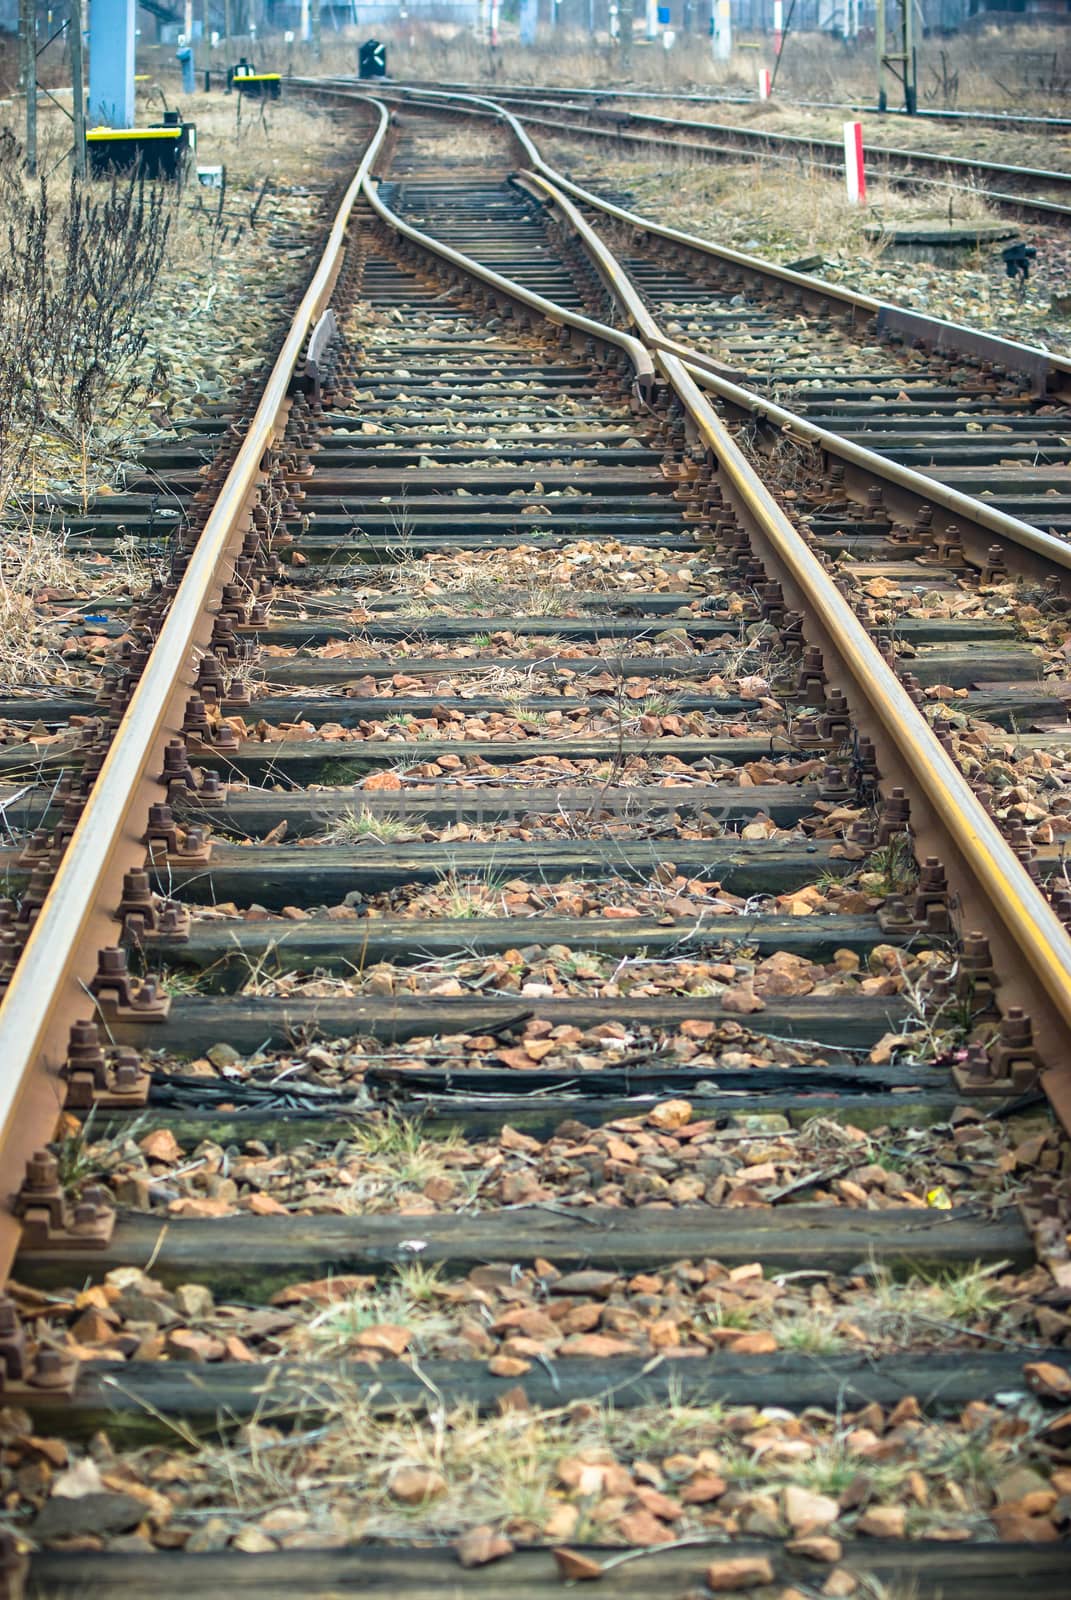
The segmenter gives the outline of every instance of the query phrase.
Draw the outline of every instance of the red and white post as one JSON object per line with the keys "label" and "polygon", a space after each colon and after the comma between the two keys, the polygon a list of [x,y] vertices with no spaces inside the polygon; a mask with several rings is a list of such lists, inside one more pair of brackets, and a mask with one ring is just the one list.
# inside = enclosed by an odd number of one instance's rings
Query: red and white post
{"label": "red and white post", "polygon": [[779,56],[781,52],[783,43],[783,0],[773,0],[773,46],[775,55]]}
{"label": "red and white post", "polygon": [[862,124],[858,121],[846,121],[843,126],[845,159],[845,177],[848,196],[850,203],[859,205],[866,204],[866,191],[862,131]]}
{"label": "red and white post", "polygon": [[758,96],[760,100],[769,100],[771,92],[771,73],[769,69],[763,68],[758,68]]}

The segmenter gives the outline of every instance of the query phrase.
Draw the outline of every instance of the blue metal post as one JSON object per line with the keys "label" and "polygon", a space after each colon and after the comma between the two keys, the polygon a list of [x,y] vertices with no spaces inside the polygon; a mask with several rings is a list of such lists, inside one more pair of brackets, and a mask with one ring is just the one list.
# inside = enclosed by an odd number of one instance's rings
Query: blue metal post
{"label": "blue metal post", "polygon": [[193,94],[196,90],[194,52],[189,46],[178,49],[176,53],[176,58],[181,65],[182,75],[182,89],[184,94]]}
{"label": "blue metal post", "polygon": [[89,119],[91,124],[101,123],[118,128],[129,128],[134,126],[134,77],[136,0],[90,0],[90,19]]}

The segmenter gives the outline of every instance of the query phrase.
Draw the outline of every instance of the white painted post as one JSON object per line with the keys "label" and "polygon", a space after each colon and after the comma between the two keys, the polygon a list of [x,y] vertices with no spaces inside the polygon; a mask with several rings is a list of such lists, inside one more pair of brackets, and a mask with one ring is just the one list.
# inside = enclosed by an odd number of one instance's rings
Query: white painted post
{"label": "white painted post", "polygon": [[773,45],[775,55],[780,56],[783,42],[783,0],[773,0]]}
{"label": "white painted post", "polygon": [[658,36],[658,0],[646,0],[645,17],[645,36],[647,40],[652,41]]}
{"label": "white painted post", "polygon": [[300,11],[300,37],[302,41],[307,43],[311,37],[311,21],[310,0],[301,0]]}
{"label": "white painted post", "polygon": [[865,205],[866,191],[861,121],[846,121],[843,125],[845,160],[845,176],[849,201],[853,204]]}
{"label": "white painted post", "polygon": [[491,0],[490,7],[490,42],[492,46],[497,46],[499,42],[500,12],[500,0]]}
{"label": "white painted post", "polygon": [[731,58],[732,46],[731,0],[714,0],[714,10],[713,57],[719,61],[727,61]]}
{"label": "white painted post", "polygon": [[765,68],[759,68],[757,73],[758,83],[758,95],[759,99],[764,101],[770,99],[771,89],[771,73],[769,69]]}
{"label": "white painted post", "polygon": [[91,123],[101,122],[116,128],[134,127],[134,73],[136,0],[91,0],[90,26],[89,118]]}

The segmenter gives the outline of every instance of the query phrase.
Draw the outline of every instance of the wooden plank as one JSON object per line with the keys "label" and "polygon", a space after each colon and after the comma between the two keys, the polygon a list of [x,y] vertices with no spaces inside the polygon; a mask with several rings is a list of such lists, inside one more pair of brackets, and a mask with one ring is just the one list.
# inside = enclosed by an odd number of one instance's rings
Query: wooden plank
{"label": "wooden plank", "polygon": [[[465,1403],[490,1414],[518,1380],[493,1377],[483,1360],[420,1360],[419,1376],[407,1362],[386,1360],[374,1366],[339,1360],[314,1364],[227,1362],[189,1364],[145,1361],[83,1364],[71,1400],[44,1391],[26,1404],[39,1429],[83,1438],[104,1427],[113,1443],[137,1444],[170,1433],[166,1419],[181,1419],[201,1433],[229,1432],[232,1423],[262,1410],[267,1393],[274,1426],[296,1412],[311,1427],[340,1394],[351,1395],[376,1414],[389,1415],[401,1407],[425,1408],[430,1392],[441,1394],[448,1409]],[[876,1358],[863,1354],[808,1356],[786,1351],[766,1356],[737,1356],[718,1350],[706,1358],[664,1359],[654,1366],[649,1355],[603,1360],[562,1358],[533,1365],[521,1384],[533,1409],[551,1409],[579,1400],[611,1399],[616,1409],[673,1403],[685,1406],[730,1405],[847,1410],[873,1403],[892,1405],[911,1394],[928,1413],[940,1416],[1006,1392],[1024,1390],[1022,1353],[963,1348],[950,1351],[923,1350]],[[1071,1351],[1054,1349],[1029,1359],[1050,1361],[1071,1373]]]}
{"label": "wooden plank", "polygon": [[329,1272],[386,1272],[415,1260],[461,1273],[492,1259],[528,1265],[541,1256],[563,1270],[592,1266],[623,1271],[654,1271],[682,1258],[712,1258],[731,1265],[762,1261],[767,1270],[821,1269],[838,1273],[865,1271],[874,1262],[890,1271],[935,1270],[966,1263],[1005,1261],[1024,1268],[1035,1259],[1030,1239],[1018,1216],[985,1222],[969,1209],[944,1213],[902,1208],[871,1212],[836,1207],[621,1209],[592,1207],[551,1211],[535,1205],[471,1216],[292,1216],[263,1218],[240,1214],[221,1219],[169,1219],[123,1212],[107,1247],[89,1251],[20,1252],[15,1270],[19,1281],[46,1289],[70,1282],[72,1272],[95,1280],[131,1261],[153,1260],[153,1275],[171,1286],[190,1281],[209,1283],[219,1297],[261,1301],[290,1282],[323,1277]]}
{"label": "wooden plank", "polygon": [[[693,641],[737,639],[743,636],[740,621],[729,616],[710,618],[666,618],[622,617],[604,614],[594,617],[440,616],[412,617],[379,614],[360,624],[311,615],[297,620],[277,617],[255,631],[260,642],[307,648],[336,639],[352,640],[358,633],[363,640],[471,640],[474,636],[508,634],[515,639],[551,637],[600,643],[608,639],[626,640],[638,646],[658,642],[658,634],[670,628]],[[353,609],[360,603],[359,595],[335,597],[340,608]],[[406,670],[406,659],[399,660],[398,670]]]}
{"label": "wooden plank", "polygon": [[[585,1028],[609,1021],[668,1030],[689,1019],[735,1020],[716,997],[622,997],[611,999],[576,997],[527,999],[517,994],[497,993],[493,996],[379,997],[367,996],[228,999],[225,1010],[211,997],[175,997],[166,1020],[147,1023],[115,1020],[108,1025],[116,1042],[172,1051],[182,1057],[199,1054],[224,1038],[239,1050],[250,1051],[267,1044],[288,1045],[297,1037],[343,1038],[364,1034],[392,1042],[462,1033],[491,1033],[532,1015]],[[819,1041],[830,1053],[866,1049],[908,1016],[902,997],[850,996],[838,1002],[837,997],[805,997],[795,1000],[771,999],[763,1012],[743,1020],[753,1034],[769,1033],[796,1041]]]}
{"label": "wooden plank", "polygon": [[[501,696],[459,696],[431,689],[382,697],[313,693],[305,696],[276,693],[258,694],[241,712],[248,725],[263,721],[273,726],[306,720],[314,724],[333,723],[352,729],[364,721],[400,716],[425,717],[435,708],[469,717],[497,714],[515,717],[520,722],[555,710],[567,715],[582,711],[594,717],[608,707],[617,707],[612,689],[591,697],[550,695],[531,692],[507,701]],[[96,698],[88,694],[38,698],[0,698],[0,719],[26,724],[42,721],[49,726],[61,726],[72,717],[92,715]],[[727,694],[716,696],[681,690],[672,694],[672,713],[684,715],[694,711],[738,719],[757,710],[757,701]],[[638,718],[643,713],[641,704],[627,701],[624,708]],[[700,667],[691,675],[700,676]]]}
{"label": "wooden plank", "polygon": [[[834,841],[802,842],[796,839],[744,841],[732,837],[702,840],[609,840],[536,842],[506,841],[434,843],[323,845],[314,849],[276,845],[215,845],[208,865],[168,866],[162,873],[166,889],[191,904],[252,901],[275,911],[289,904],[338,904],[349,894],[373,894],[412,883],[440,884],[448,870],[461,875],[539,883],[570,878],[623,879],[647,883],[658,865],[667,861],[686,877],[715,881],[737,897],[784,892],[813,884],[821,874],[849,874],[857,865],[834,851]],[[523,941],[532,924],[515,918],[515,941]]]}
{"label": "wooden plank", "polygon": [[[284,775],[299,781],[348,782],[365,773],[401,764],[433,762],[443,755],[455,755],[497,766],[538,759],[614,763],[634,755],[653,762],[670,755],[687,764],[727,766],[784,756],[800,758],[787,739],[777,736],[695,736],[622,739],[595,735],[556,740],[535,737],[513,741],[477,740],[466,741],[429,739],[416,742],[379,740],[323,741],[315,739],[268,742],[241,739],[236,750],[222,753],[195,745],[191,751],[192,764],[213,769],[228,777],[237,773],[260,782],[276,782]],[[0,768],[61,764],[75,755],[73,742],[63,750],[50,745],[38,754],[32,746],[0,751]],[[333,774],[346,772],[346,780]]]}
{"label": "wooden plank", "polygon": [[[458,712],[468,717],[505,713],[522,721],[554,711],[569,713],[585,709],[593,717],[613,702],[613,692],[604,690],[591,697],[528,693],[518,701],[491,696],[459,696],[428,689],[389,696],[327,695],[321,692],[305,696],[274,693],[259,695],[241,712],[249,725],[262,721],[271,726],[308,721],[316,725],[330,723],[353,729],[363,722],[395,716],[427,717],[432,708]],[[970,690],[966,705],[979,717],[991,712],[987,720],[1060,715],[1066,709],[1069,693],[1019,685],[1012,689],[990,691],[988,684],[1003,684],[1010,670],[1017,669],[1024,680],[1038,678],[1037,660],[1021,652],[994,657],[978,652],[976,642],[964,640],[956,656],[944,651],[904,655],[898,658],[902,670],[910,670],[924,687],[941,684]],[[0,717],[19,726],[43,722],[50,729],[64,726],[72,717],[92,715],[96,702],[89,694],[33,699],[22,697],[0,699]],[[697,711],[714,717],[741,718],[756,710],[756,700],[728,694],[701,694],[682,689],[672,693],[672,711],[681,716]],[[705,663],[688,660],[692,679],[706,671]],[[638,702],[628,702],[638,716],[642,708]]]}
{"label": "wooden plank", "polygon": [[[764,813],[780,826],[790,826],[812,810],[821,793],[813,783],[739,786],[705,781],[643,786],[628,783],[572,785],[567,789],[506,783],[457,784],[444,778],[437,785],[391,792],[338,789],[284,792],[255,792],[238,785],[226,787],[219,796],[207,800],[188,791],[176,795],[172,809],[179,820],[204,822],[232,833],[258,835],[286,820],[288,838],[309,837],[325,831],[337,817],[365,812],[407,821],[414,827],[464,820],[526,820],[561,811],[570,816],[639,821],[675,812],[690,818],[706,810],[719,821],[741,821]],[[59,815],[52,786],[36,786],[23,793],[24,785],[0,785],[0,802],[6,823],[14,830],[54,824]]]}
{"label": "wooden plank", "polygon": [[546,950],[555,945],[621,957],[713,952],[748,946],[763,956],[783,950],[817,961],[831,961],[837,950],[848,949],[865,956],[876,944],[902,945],[901,935],[885,936],[874,917],[715,918],[705,923],[683,920],[540,917],[536,920],[498,917],[431,922],[400,917],[362,918],[355,923],[314,917],[299,923],[194,922],[187,939],[158,939],[152,948],[172,967],[209,971],[213,988],[226,986],[227,977],[248,977],[247,957],[256,961],[270,953],[267,971],[291,970],[309,964],[349,973],[383,961],[408,966],[422,960],[469,954],[489,955],[520,947]]}
{"label": "wooden plank", "polygon": [[[102,1112],[94,1118],[94,1129],[99,1138],[124,1137],[135,1118],[141,1134],[166,1127],[180,1143],[197,1143],[208,1137],[223,1145],[257,1139],[276,1149],[288,1149],[305,1142],[330,1143],[351,1138],[354,1126],[368,1119],[368,1112],[344,1102],[341,1110],[300,1103],[300,1094],[286,1095],[282,1084],[263,1105],[237,1106],[222,1085],[218,1097],[227,1110],[195,1104],[195,1091],[171,1091],[167,1079],[158,1079],[150,1093],[149,1110]],[[559,1095],[446,1096],[392,1093],[390,1104],[404,1116],[418,1119],[428,1138],[454,1131],[470,1139],[497,1138],[505,1123],[537,1138],[548,1139],[564,1118],[597,1128],[618,1118],[638,1116],[666,1095],[662,1093],[600,1099],[571,1094]],[[869,1131],[879,1127],[923,1127],[947,1121],[963,1097],[949,1092],[873,1093],[735,1093],[729,1103],[690,1088],[688,1095],[701,1115],[725,1126],[729,1116],[781,1114],[794,1129],[818,1116]]]}
{"label": "wooden plank", "polygon": [[[466,786],[445,779],[426,790],[412,788],[395,791],[334,790],[288,793],[255,793],[231,786],[219,799],[202,801],[195,793],[182,795],[173,808],[178,819],[205,820],[220,828],[257,835],[287,820],[287,837],[307,837],[327,829],[337,817],[364,813],[395,818],[414,827],[458,821],[517,821],[562,813],[582,821],[628,820],[636,824],[674,812],[691,818],[705,811],[721,822],[750,820],[757,815],[767,815],[780,826],[790,826],[813,810],[821,792],[813,783],[739,786],[708,782],[639,786],[630,784],[578,785],[565,788],[484,783]],[[36,808],[28,800],[7,808],[5,815],[14,827],[35,824],[51,791],[37,790]]]}
{"label": "wooden plank", "polygon": [[[452,1549],[387,1547],[363,1543],[338,1549],[300,1549],[253,1555],[228,1550],[195,1554],[159,1550],[149,1555],[44,1552],[31,1557],[31,1579],[50,1600],[87,1600],[87,1595],[117,1600],[190,1600],[190,1596],[253,1596],[258,1600],[338,1600],[341,1595],[395,1596],[413,1600],[561,1600],[564,1588],[548,1548],[521,1548],[508,1561],[470,1570],[462,1570]],[[1066,1545],[857,1540],[847,1543],[841,1565],[877,1583],[929,1600],[1067,1600],[1068,1556]],[[802,1585],[804,1593],[816,1593],[814,1564],[788,1554],[780,1541],[745,1539],[645,1552],[643,1558],[617,1566],[607,1578],[612,1600],[649,1600],[656,1594],[706,1593],[702,1578],[712,1560],[739,1556],[768,1556],[780,1582]],[[622,1554],[621,1547],[580,1547],[598,1560]]]}
{"label": "wooden plank", "polygon": [[698,1086],[708,1099],[717,1095],[762,1094],[778,1088],[841,1094],[880,1090],[909,1089],[936,1091],[947,1086],[950,1080],[945,1069],[907,1066],[876,1067],[872,1065],[732,1068],[716,1065],[703,1069],[657,1065],[657,1059],[635,1067],[590,1069],[535,1067],[518,1071],[506,1068],[468,1068],[463,1062],[428,1068],[419,1062],[410,1067],[369,1065],[364,1082],[372,1092],[387,1090],[444,1094],[448,1091],[466,1097],[473,1094],[516,1093],[520,1086],[535,1094],[570,1088],[586,1096],[643,1094],[693,1093]]}

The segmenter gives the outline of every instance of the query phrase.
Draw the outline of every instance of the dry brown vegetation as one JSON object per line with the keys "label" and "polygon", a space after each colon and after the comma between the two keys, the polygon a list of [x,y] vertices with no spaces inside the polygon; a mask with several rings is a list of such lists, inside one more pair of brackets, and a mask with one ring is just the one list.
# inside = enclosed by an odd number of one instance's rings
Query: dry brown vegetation
{"label": "dry brown vegetation", "polygon": [[[918,41],[920,102],[923,106],[1066,114],[1066,97],[1071,84],[1071,52],[1066,31],[1059,28],[989,26],[946,39],[933,38]],[[386,44],[392,77],[588,87],[621,85],[620,56],[603,31],[594,41],[586,29],[544,30],[535,48],[522,49],[510,27],[503,28],[503,44],[493,51],[470,33],[447,25],[409,23],[400,29],[377,23],[376,33]],[[756,60],[772,62],[769,41],[745,32],[737,34],[737,48],[728,64],[713,61],[707,38],[697,30],[669,52],[635,37],[630,82],[639,87],[670,91],[681,88],[750,95],[754,93]],[[849,43],[819,34],[797,34],[789,38],[778,77],[785,96],[818,99],[858,99],[872,103],[875,91],[873,43]],[[356,42],[367,30],[349,30],[337,40],[325,38],[322,64],[316,65],[309,50],[266,42],[262,54],[272,54],[274,67],[284,70],[290,60],[295,72],[353,73]]]}
{"label": "dry brown vegetation", "polygon": [[[314,245],[305,231],[350,157],[351,127],[310,108],[287,105],[252,111],[234,98],[200,95],[193,111],[200,135],[198,160],[226,166],[226,191],[201,190],[193,180],[180,189],[131,181],[72,183],[68,173],[69,123],[60,111],[39,104],[39,179],[26,178],[18,136],[21,105],[0,107],[0,558],[0,682],[11,687],[56,678],[55,639],[39,636],[37,605],[43,595],[140,589],[153,572],[136,550],[118,550],[112,560],[87,565],[69,558],[62,515],[49,504],[49,495],[72,496],[76,503],[121,481],[141,439],[218,399],[264,363],[292,292],[303,282]],[[141,94],[139,121],[159,120],[166,97],[150,84]]]}

